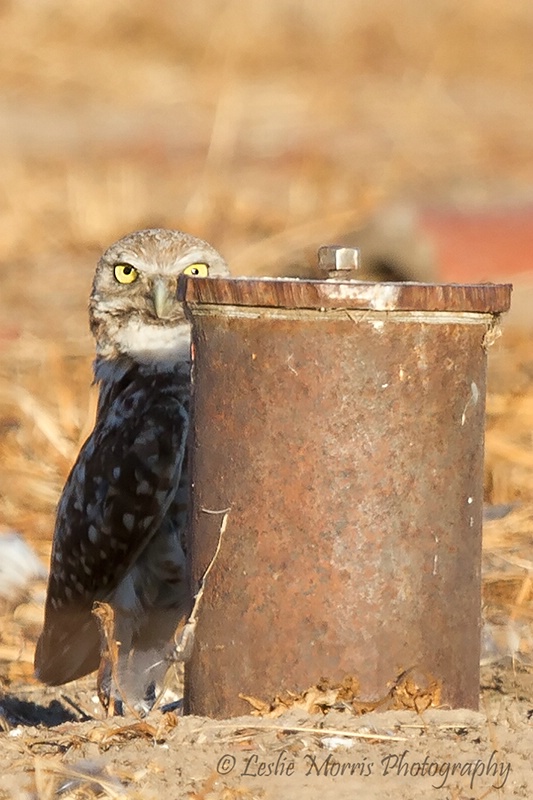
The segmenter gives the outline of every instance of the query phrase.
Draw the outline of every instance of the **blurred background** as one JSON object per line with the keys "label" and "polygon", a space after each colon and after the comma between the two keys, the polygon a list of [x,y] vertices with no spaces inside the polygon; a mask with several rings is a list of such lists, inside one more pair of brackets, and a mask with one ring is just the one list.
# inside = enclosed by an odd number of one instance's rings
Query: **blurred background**
{"label": "blurred background", "polygon": [[[487,414],[485,499],[501,517],[486,524],[485,602],[521,628],[512,653],[527,656],[532,604],[533,458],[533,363],[530,341],[533,296],[529,285],[533,263],[533,6],[529,0],[403,0],[248,0],[158,0],[69,0],[0,0],[0,530],[18,532],[47,564],[58,494],[81,443],[91,429],[95,396],[90,388],[92,348],[85,309],[94,265],[103,248],[130,230],[150,226],[179,227],[209,240],[224,254],[235,274],[314,275],[317,246],[345,241],[362,245],[364,275],[462,281],[515,280],[515,308],[492,352]],[[10,602],[0,633],[0,660],[6,681],[14,669],[29,677],[33,643],[40,620],[42,595]]]}

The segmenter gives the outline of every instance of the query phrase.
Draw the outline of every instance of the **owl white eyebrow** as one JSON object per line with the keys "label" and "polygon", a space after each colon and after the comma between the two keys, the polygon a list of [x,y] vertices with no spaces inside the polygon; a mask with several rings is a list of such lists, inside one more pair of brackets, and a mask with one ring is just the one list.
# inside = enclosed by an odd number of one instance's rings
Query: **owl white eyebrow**
{"label": "owl white eyebrow", "polygon": [[134,269],[138,272],[141,272],[145,266],[142,260],[140,260],[131,254],[123,257],[119,256],[108,262],[112,270],[118,266],[128,266]]}
{"label": "owl white eyebrow", "polygon": [[188,252],[183,256],[176,261],[176,267],[181,268],[181,267],[185,268],[193,264],[200,263],[204,264],[209,267],[210,265],[210,261],[205,251],[199,250],[194,250]]}

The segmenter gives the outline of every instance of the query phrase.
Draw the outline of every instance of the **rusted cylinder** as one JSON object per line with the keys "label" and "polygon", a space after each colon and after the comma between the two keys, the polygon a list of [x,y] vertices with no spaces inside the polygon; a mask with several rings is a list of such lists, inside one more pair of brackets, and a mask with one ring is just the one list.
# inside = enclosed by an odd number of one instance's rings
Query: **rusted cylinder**
{"label": "rusted cylinder", "polygon": [[[478,708],[480,639],[480,575],[483,445],[487,342],[498,314],[509,307],[511,286],[483,285],[367,284],[354,282],[216,278],[188,280],[181,288],[193,329],[192,518],[191,563],[194,592],[220,543],[220,549],[205,582],[192,658],[186,668],[185,705],[188,713],[222,717],[246,713],[250,706],[238,697],[240,693],[269,699],[284,690],[302,691],[324,677],[340,682],[347,674],[359,677],[362,698],[381,698],[400,671],[416,667],[442,685],[442,703],[454,707]],[[226,527],[220,539],[221,521],[227,508]]]}

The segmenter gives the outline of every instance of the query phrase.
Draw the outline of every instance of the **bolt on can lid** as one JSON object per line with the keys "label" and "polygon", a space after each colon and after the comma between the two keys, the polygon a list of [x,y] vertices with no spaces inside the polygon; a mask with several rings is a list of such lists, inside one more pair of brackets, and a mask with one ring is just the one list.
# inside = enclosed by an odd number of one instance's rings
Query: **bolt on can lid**
{"label": "bolt on can lid", "polygon": [[512,285],[487,283],[468,284],[401,282],[369,282],[355,279],[359,263],[359,250],[327,244],[318,250],[318,265],[329,277],[323,280],[258,277],[203,278],[180,276],[178,298],[191,305],[224,305],[273,308],[326,310],[335,309],[386,311],[462,312],[496,314],[509,310]]}

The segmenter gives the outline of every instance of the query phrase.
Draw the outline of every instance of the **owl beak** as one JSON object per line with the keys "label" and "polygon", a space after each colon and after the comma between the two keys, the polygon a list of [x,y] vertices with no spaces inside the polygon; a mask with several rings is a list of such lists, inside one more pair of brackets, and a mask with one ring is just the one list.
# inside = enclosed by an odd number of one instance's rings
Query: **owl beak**
{"label": "owl beak", "polygon": [[165,282],[157,278],[153,283],[152,296],[156,315],[159,319],[163,319],[169,315],[174,304],[173,299],[170,294],[168,287]]}

